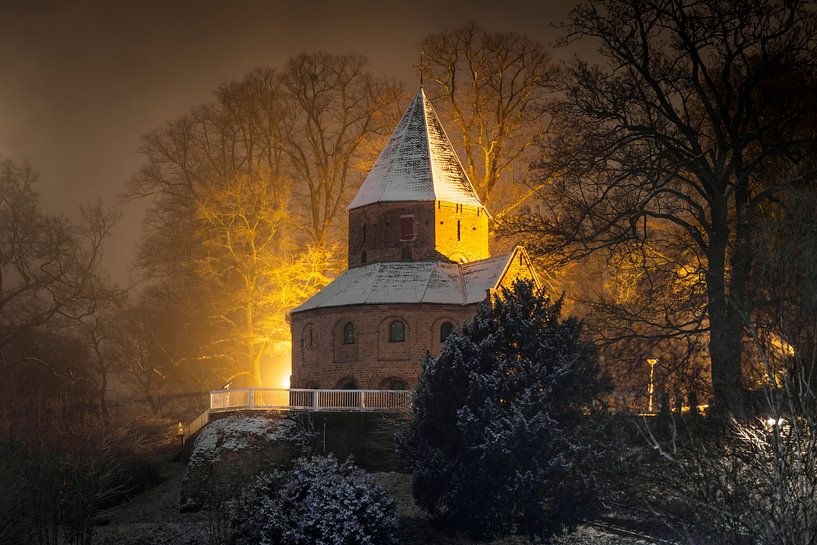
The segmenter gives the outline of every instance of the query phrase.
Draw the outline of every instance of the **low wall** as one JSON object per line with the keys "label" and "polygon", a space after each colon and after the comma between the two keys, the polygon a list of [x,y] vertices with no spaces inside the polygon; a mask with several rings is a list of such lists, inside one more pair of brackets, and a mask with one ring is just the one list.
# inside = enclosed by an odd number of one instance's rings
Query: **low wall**
{"label": "low wall", "polygon": [[[263,421],[279,421],[288,413],[276,411],[211,412],[210,422],[194,440],[189,442],[188,465],[183,483],[182,504],[194,510],[204,505],[214,493],[221,499],[235,496],[251,484],[258,473],[275,469],[287,469],[303,452],[287,433],[277,433],[275,424],[267,425]],[[350,412],[294,412],[300,426],[314,433],[313,451],[317,454],[332,454],[342,462],[351,456],[357,465],[369,471],[408,471],[407,465],[395,452],[395,435],[408,421],[408,414]],[[256,423],[251,426],[242,426],[241,420]],[[245,433],[240,431],[245,427],[250,430]],[[232,419],[230,423],[222,421]]]}

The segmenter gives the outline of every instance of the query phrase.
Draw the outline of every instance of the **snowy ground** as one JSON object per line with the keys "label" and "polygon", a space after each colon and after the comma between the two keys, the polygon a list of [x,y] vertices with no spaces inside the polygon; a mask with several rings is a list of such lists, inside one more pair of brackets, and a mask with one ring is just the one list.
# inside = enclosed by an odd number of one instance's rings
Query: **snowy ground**
{"label": "snowy ground", "polygon": [[[207,513],[179,513],[177,509],[181,492],[181,482],[185,467],[178,463],[165,463],[159,468],[165,480],[159,485],[134,498],[129,503],[102,515],[99,520],[109,522],[96,528],[94,539],[95,545],[208,545]],[[410,480],[408,475],[397,473],[375,473],[375,480],[390,492],[396,499],[400,523],[399,538],[401,543],[407,545],[460,545],[478,543],[489,545],[521,545],[529,543],[526,538],[517,536],[504,538],[491,542],[478,542],[465,535],[447,532],[436,528],[424,513],[414,505],[410,492]],[[636,526],[627,524],[621,519],[606,519],[597,524],[584,526],[569,535],[559,537],[553,541],[554,545],[664,545],[671,542],[658,539],[646,539],[636,534],[642,533]]]}

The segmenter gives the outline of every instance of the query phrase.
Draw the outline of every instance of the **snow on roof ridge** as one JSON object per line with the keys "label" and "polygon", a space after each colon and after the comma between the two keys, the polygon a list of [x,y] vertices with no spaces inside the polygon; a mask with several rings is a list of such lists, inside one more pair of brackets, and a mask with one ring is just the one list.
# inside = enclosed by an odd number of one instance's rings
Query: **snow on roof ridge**
{"label": "snow on roof ridge", "polygon": [[418,201],[442,201],[483,206],[432,105],[421,88],[415,96],[349,206],[349,210],[379,202]]}
{"label": "snow on roof ridge", "polygon": [[432,183],[434,186],[434,191],[435,195],[439,195],[437,188],[437,179],[433,174],[433,164],[430,147],[431,135],[429,131],[430,127],[428,121],[430,117],[433,117],[442,134],[443,141],[449,148],[455,160],[461,174],[470,193],[476,200],[478,205],[483,206],[465,169],[462,164],[460,159],[453,147],[445,129],[430,101],[426,96],[421,86],[419,93],[421,95],[424,109],[424,120],[426,120],[425,129],[429,150],[429,161],[432,172]]}
{"label": "snow on roof ridge", "polygon": [[[396,149],[390,163],[389,171],[384,175],[384,179],[390,173],[393,163],[400,153],[407,140],[405,137],[410,125],[410,121],[417,107],[417,100],[415,98],[410,105],[408,111],[403,115],[407,117],[407,121],[400,132],[400,135]],[[381,183],[379,187],[380,191],[378,197],[375,201],[376,202],[381,200],[386,190],[386,185]],[[395,131],[399,128],[399,124]],[[383,152],[385,152],[385,146]],[[379,162],[380,157],[378,157]]]}

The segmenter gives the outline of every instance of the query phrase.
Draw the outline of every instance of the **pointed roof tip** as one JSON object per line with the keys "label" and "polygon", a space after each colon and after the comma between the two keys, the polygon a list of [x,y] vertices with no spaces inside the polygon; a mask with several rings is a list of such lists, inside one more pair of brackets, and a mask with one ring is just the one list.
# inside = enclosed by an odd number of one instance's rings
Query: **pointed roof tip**
{"label": "pointed roof tip", "polygon": [[349,210],[378,202],[415,201],[445,201],[460,204],[482,206],[482,204],[421,85],[402,117],[386,145],[349,206]]}

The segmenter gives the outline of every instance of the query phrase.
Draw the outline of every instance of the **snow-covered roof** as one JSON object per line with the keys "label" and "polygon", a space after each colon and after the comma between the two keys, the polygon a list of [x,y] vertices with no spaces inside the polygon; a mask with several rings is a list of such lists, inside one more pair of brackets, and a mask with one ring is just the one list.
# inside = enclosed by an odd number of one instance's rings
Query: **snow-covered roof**
{"label": "snow-covered roof", "polygon": [[364,304],[427,303],[466,305],[486,300],[487,291],[497,287],[509,262],[516,255],[516,251],[509,254],[463,264],[446,262],[400,262],[374,263],[347,270],[307,301],[291,312],[295,313],[312,309]]}
{"label": "snow-covered roof", "polygon": [[473,188],[430,102],[421,88],[408,108],[349,207],[353,209],[377,202],[390,201],[443,201],[481,206],[481,202]]}

